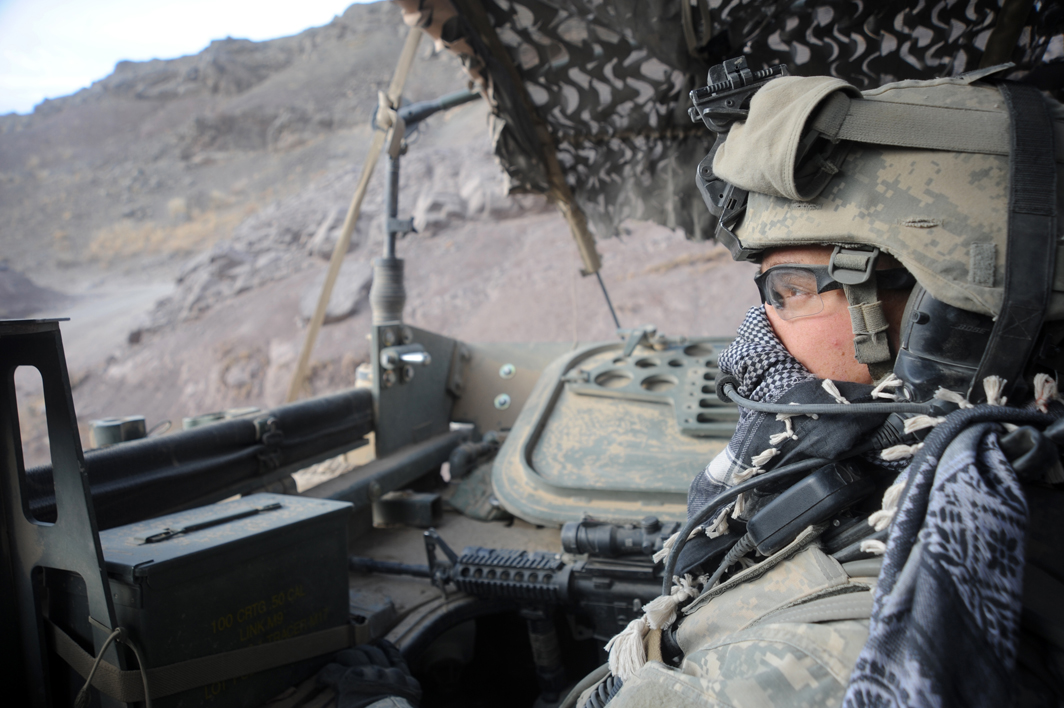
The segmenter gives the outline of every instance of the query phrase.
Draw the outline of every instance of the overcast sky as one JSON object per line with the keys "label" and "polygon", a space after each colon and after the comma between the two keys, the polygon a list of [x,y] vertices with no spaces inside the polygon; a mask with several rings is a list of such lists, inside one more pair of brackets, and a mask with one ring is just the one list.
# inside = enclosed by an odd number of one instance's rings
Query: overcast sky
{"label": "overcast sky", "polygon": [[352,4],[363,0],[0,0],[0,115],[11,112],[28,113],[43,99],[68,95],[110,74],[118,61],[169,58],[198,53],[214,39],[228,37],[263,40],[296,34],[307,28],[326,24]]}

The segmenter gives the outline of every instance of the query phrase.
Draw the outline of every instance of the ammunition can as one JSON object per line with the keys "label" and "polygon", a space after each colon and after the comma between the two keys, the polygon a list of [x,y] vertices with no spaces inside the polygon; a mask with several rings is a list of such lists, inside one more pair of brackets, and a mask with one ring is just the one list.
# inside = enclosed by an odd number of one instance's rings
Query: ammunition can
{"label": "ammunition can", "polygon": [[[274,494],[257,494],[234,501],[206,506],[104,531],[100,535],[118,622],[139,646],[149,669],[269,642],[279,641],[341,625],[349,622],[346,529],[350,503]],[[331,658],[328,654],[273,669],[190,689],[152,700],[156,708],[172,708],[248,706],[263,703],[314,673]],[[51,613],[76,638],[91,647],[84,584],[76,575],[49,572],[47,580]],[[127,669],[137,669],[136,659],[127,649]]]}

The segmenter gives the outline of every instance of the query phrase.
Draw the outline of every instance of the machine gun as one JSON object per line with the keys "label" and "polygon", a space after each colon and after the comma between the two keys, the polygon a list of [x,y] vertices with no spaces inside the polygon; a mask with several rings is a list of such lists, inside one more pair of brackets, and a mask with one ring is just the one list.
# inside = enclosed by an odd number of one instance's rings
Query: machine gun
{"label": "machine gun", "polygon": [[[608,639],[639,615],[642,605],[660,595],[661,570],[651,559],[638,560],[586,557],[566,561],[560,553],[467,547],[459,554],[455,553],[433,529],[424,534],[431,582],[442,589],[449,584],[461,591],[481,598],[511,600],[523,607],[561,606],[580,611],[592,621],[597,638]],[[443,559],[436,556],[436,549],[443,552]]]}
{"label": "machine gun", "polygon": [[605,641],[637,617],[642,605],[660,595],[661,567],[650,558],[680,526],[675,522],[662,524],[656,517],[648,517],[639,524],[623,526],[587,520],[567,523],[562,530],[563,549],[571,556],[549,552],[467,547],[459,554],[450,548],[435,529],[429,529],[424,535],[428,564],[422,565],[404,564],[359,557],[350,558],[350,569],[365,572],[408,575],[427,578],[444,592],[451,585],[462,592],[485,599],[511,600],[520,606],[562,606],[585,615],[594,626],[594,635]]}

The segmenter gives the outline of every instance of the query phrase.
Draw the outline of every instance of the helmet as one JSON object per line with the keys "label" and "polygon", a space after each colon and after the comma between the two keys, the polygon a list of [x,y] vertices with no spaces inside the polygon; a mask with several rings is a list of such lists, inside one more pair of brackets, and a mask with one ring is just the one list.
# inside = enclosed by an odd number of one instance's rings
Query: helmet
{"label": "helmet", "polygon": [[[1042,326],[1064,318],[1064,283],[1054,280],[1059,232],[1055,209],[1064,194],[1064,181],[1057,181],[1058,161],[1064,162],[1064,108],[1031,87],[983,82],[1001,67],[956,77],[894,83],[863,93],[841,80],[827,77],[782,77],[768,81],[751,97],[745,119],[733,122],[699,166],[697,182],[709,209],[718,219],[716,236],[737,259],[758,260],[767,249],[800,245],[835,245],[831,274],[847,288],[858,360],[868,364],[876,379],[892,370],[904,380],[909,398],[927,401],[939,386],[981,397],[975,384],[991,373],[1008,379],[1010,391],[1018,392],[1025,370],[1036,364],[1056,367],[1060,326]],[[887,349],[884,318],[876,300],[874,264],[880,251],[896,258],[917,280],[904,317],[901,348],[896,357]]]}

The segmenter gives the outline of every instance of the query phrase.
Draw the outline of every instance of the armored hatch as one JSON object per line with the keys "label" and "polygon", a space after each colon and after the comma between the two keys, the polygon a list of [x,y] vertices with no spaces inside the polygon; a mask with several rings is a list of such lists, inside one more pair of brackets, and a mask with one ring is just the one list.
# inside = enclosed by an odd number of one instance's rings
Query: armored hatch
{"label": "armored hatch", "polygon": [[626,342],[589,345],[557,360],[545,369],[494,462],[493,481],[496,497],[513,515],[538,524],[557,526],[589,515],[597,519],[623,521],[653,515],[664,521],[686,520],[686,498],[691,480],[725,447],[738,419],[738,409],[716,399],[717,357],[731,338],[670,339],[655,335],[651,329],[633,331]]}

